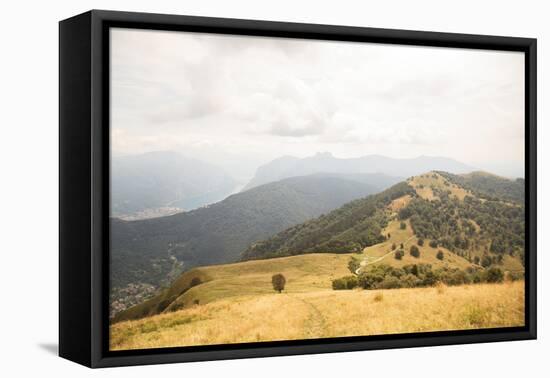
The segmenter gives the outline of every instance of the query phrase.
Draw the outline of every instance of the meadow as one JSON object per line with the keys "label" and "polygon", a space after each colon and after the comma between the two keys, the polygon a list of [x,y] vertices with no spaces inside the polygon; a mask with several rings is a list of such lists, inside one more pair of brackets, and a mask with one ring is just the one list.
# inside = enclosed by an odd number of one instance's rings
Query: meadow
{"label": "meadow", "polygon": [[485,284],[385,290],[362,290],[334,291],[326,288],[313,291],[292,291],[279,294],[274,292],[262,294],[237,296],[197,305],[177,311],[165,313],[138,320],[122,321],[111,326],[110,349],[117,350],[219,344],[366,335],[472,329],[520,326],[524,325],[524,281],[516,281],[497,284]]}

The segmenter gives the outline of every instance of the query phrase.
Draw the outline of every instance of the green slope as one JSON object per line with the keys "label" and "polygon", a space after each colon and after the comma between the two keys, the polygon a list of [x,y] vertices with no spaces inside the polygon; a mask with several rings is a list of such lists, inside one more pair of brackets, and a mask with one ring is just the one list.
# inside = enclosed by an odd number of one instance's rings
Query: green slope
{"label": "green slope", "polygon": [[257,187],[253,189],[233,195],[218,203],[192,211],[165,217],[131,222],[111,219],[111,288],[121,288],[133,283],[142,283],[157,286],[170,283],[180,273],[193,267],[237,261],[240,254],[250,244],[268,237],[286,228],[328,212],[352,200],[382,190],[388,183],[397,180],[383,175],[342,176],[331,174],[320,174],[287,179]]}
{"label": "green slope", "polygon": [[[514,181],[487,174],[478,173],[462,176],[438,172],[430,173],[413,177],[383,192],[350,203],[326,215],[289,228],[263,241],[253,244],[242,253],[242,260],[257,259],[316,252],[338,253],[357,252],[385,241],[389,236],[382,231],[393,220],[410,222],[415,237],[426,240],[474,263],[484,265],[501,264],[512,259],[523,261],[524,251],[525,208],[521,198],[520,181]],[[394,207],[399,200],[403,202],[400,206]]]}

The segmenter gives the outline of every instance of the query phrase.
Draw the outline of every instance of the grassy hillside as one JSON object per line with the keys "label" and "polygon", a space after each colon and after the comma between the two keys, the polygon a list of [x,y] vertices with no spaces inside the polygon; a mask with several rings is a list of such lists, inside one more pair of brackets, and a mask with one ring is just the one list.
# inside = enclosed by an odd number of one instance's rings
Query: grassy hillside
{"label": "grassy hillside", "polygon": [[446,287],[362,291],[358,290],[344,291],[319,290],[308,292],[268,293],[260,295],[246,295],[221,300],[139,320],[122,322],[112,325],[110,333],[110,350],[118,350],[233,343],[385,334],[520,326],[524,325],[524,281],[511,283],[471,285]]}
{"label": "grassy hillside", "polygon": [[[271,282],[272,275],[278,273],[284,273],[287,280],[287,291],[293,293],[326,289],[330,289],[332,279],[349,273],[347,266],[351,254],[310,254],[276,259],[252,261],[232,264],[210,266],[193,269],[183,274],[167,289],[160,294],[145,302],[120,313],[115,317],[114,321],[139,318],[167,311],[171,311],[176,308],[191,306],[198,300],[201,305],[217,300],[246,295],[272,294],[273,290]],[[196,277],[202,283],[192,287],[191,283]]]}
{"label": "grassy hillside", "polygon": [[525,180],[521,178],[513,180],[508,179],[485,172],[478,171],[467,174],[455,175],[444,172],[437,172],[454,184],[459,185],[472,191],[479,197],[489,199],[502,199],[519,203],[524,203],[525,199]]}
{"label": "grassy hillside", "polygon": [[145,284],[157,287],[168,284],[183,271],[199,266],[236,261],[243,250],[250,244],[268,237],[284,229],[330,211],[354,199],[363,197],[379,190],[379,185],[387,185],[378,181],[380,174],[369,179],[370,175],[341,176],[333,174],[319,175],[296,177],[265,185],[233,195],[222,201],[207,207],[171,216],[131,222],[115,219],[111,220],[111,283],[113,290],[113,305],[117,305],[116,290],[132,284]]}
{"label": "grassy hillside", "polygon": [[[450,267],[454,268],[465,269],[474,265],[464,258],[455,254],[443,247],[431,247],[428,240],[424,241],[422,246],[418,245],[418,237],[416,237],[409,222],[405,221],[406,226],[405,230],[400,228],[401,221],[393,220],[388,225],[383,231],[383,234],[390,236],[384,242],[365,248],[361,254],[355,256],[361,260],[361,265],[362,269],[372,264],[385,264],[399,268],[412,264],[429,264],[436,268]],[[418,258],[411,256],[408,252],[412,245],[418,246],[421,254]],[[401,249],[401,244],[405,253],[400,260],[394,258],[395,250]],[[436,257],[439,250],[444,253],[445,257],[442,261]],[[393,246],[397,247],[394,250]]]}
{"label": "grassy hillside", "polygon": [[348,265],[351,259],[361,261],[361,269],[366,270],[371,267],[382,264],[397,268],[401,268],[410,264],[429,264],[434,268],[455,268],[464,269],[473,265],[466,260],[446,250],[446,257],[443,261],[436,258],[437,250],[426,244],[420,248],[421,253],[418,259],[407,254],[400,260],[396,260],[391,245],[397,243],[402,243],[406,246],[417,242],[410,228],[401,231],[398,222],[392,222],[383,232],[392,232],[388,240],[374,246],[366,248],[360,253],[337,254],[329,253],[318,253],[276,258],[247,261],[238,263],[195,268],[183,274],[168,288],[153,298],[116,315],[113,321],[117,322],[145,317],[192,307],[196,304],[202,305],[216,301],[243,296],[254,296],[274,293],[270,278],[275,274],[282,273],[286,279],[285,293],[303,293],[330,289],[334,279],[351,274]]}

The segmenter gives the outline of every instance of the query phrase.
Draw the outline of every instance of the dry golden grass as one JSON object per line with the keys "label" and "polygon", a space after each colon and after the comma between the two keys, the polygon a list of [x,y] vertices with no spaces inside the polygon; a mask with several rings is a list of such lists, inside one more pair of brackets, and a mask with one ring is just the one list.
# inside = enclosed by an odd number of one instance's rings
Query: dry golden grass
{"label": "dry golden grass", "polygon": [[392,201],[388,206],[389,209],[393,212],[397,212],[404,207],[411,201],[412,197],[412,196],[407,194]]}
{"label": "dry golden grass", "polygon": [[398,249],[401,243],[403,243],[405,248],[409,247],[414,238],[414,235],[412,229],[408,220],[405,221],[406,227],[404,230],[400,229],[400,221],[395,220],[389,222],[387,227],[382,232],[383,235],[390,235],[390,238],[384,242],[368,247],[363,250],[363,257],[369,264],[384,256],[390,257],[392,250],[392,245],[395,243]]}
{"label": "dry golden grass", "polygon": [[467,195],[471,195],[470,192],[456,185],[449,182],[449,181],[439,174],[434,172],[430,172],[419,176],[415,176],[408,180],[409,183],[415,190],[420,197],[431,201],[438,197],[433,194],[433,189],[438,189],[452,192],[449,194],[455,197],[462,201]]}
{"label": "dry golden grass", "polygon": [[235,297],[143,319],[118,323],[111,326],[110,348],[114,350],[267,341],[418,332],[520,326],[524,324],[524,281],[517,281],[512,283],[471,285],[440,288],[423,288],[367,291],[360,290],[344,291],[320,290],[309,292],[276,293]]}
{"label": "dry golden grass", "polygon": [[[448,266],[463,269],[473,265],[468,260],[453,253],[447,249],[442,247],[433,248],[429,246],[429,240],[424,240],[424,246],[417,246],[420,250],[420,258],[415,258],[409,254],[409,250],[412,245],[417,245],[419,239],[414,236],[409,220],[405,221],[407,226],[405,230],[400,229],[400,221],[394,220],[389,222],[388,226],[383,231],[384,236],[390,234],[390,238],[384,242],[365,248],[361,257],[364,261],[363,268],[367,265],[384,263],[396,267],[401,267],[411,264],[430,264],[435,268]],[[399,248],[401,243],[404,246],[405,254],[401,260],[395,260],[392,248],[393,243]],[[437,259],[436,255],[439,250],[443,251],[445,256],[443,260]]]}
{"label": "dry golden grass", "polygon": [[[239,263],[195,268],[183,274],[163,294],[120,313],[114,321],[134,319],[155,314],[151,312],[165,299],[172,303],[166,310],[167,312],[175,308],[192,306],[197,299],[200,304],[204,304],[236,296],[271,294],[273,290],[271,280],[272,274],[283,273],[286,279],[286,290],[290,292],[298,292],[313,291],[321,289],[331,289],[331,280],[350,274],[347,265],[350,258],[354,254],[327,254],[321,253],[243,262]],[[199,277],[203,283],[188,290],[189,284],[194,277]]]}

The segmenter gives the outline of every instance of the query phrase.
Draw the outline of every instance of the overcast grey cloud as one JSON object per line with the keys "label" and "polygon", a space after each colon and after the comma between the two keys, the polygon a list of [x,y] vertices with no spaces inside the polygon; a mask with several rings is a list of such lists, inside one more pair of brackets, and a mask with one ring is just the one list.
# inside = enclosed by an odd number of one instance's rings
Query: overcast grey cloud
{"label": "overcast grey cloud", "polygon": [[112,29],[111,34],[112,147],[114,156],[158,150],[176,150],[223,162],[229,156],[245,161],[251,167],[283,155],[308,156],[321,151],[329,151],[339,157],[355,157],[370,154],[380,154],[392,157],[412,157],[427,155],[450,157],[483,169],[493,169],[504,175],[522,175],[524,150],[524,58],[523,53],[303,40],[122,29]]}

